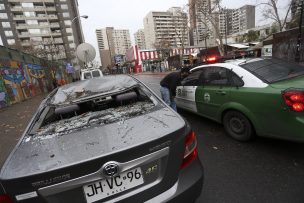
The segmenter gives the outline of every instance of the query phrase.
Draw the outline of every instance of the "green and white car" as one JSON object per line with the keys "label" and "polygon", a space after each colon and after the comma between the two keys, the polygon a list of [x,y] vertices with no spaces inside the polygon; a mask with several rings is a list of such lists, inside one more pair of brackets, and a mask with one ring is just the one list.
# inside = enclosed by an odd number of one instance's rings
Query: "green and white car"
{"label": "green and white car", "polygon": [[191,74],[181,82],[182,86],[177,86],[176,102],[178,108],[185,109],[223,124],[227,134],[236,139],[242,141],[246,141],[251,139],[256,135],[298,141],[304,141],[304,66],[276,59],[262,59],[258,59],[229,61],[228,63],[219,63],[199,66],[191,69]]}

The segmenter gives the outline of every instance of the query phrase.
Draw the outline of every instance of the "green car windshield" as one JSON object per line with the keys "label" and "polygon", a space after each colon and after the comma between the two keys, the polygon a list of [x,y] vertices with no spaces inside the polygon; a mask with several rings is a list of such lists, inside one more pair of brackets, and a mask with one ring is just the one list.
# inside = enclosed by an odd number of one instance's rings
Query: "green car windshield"
{"label": "green car windshield", "polygon": [[298,64],[278,59],[261,59],[263,60],[259,60],[240,64],[240,66],[252,73],[262,80],[268,83],[272,83],[304,75],[304,66],[302,66]]}

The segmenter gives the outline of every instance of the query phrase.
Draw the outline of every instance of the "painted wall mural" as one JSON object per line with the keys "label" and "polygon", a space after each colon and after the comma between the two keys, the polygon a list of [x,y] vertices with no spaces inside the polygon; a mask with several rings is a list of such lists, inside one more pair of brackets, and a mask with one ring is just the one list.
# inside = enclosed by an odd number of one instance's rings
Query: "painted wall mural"
{"label": "painted wall mural", "polygon": [[[54,85],[54,81],[57,80],[57,84],[62,85],[66,83],[64,82],[67,75],[63,70],[63,64],[58,63],[54,64],[49,61],[37,58],[33,56],[20,52],[21,56],[17,57],[22,61],[16,61],[12,59],[12,53],[13,53],[15,57],[19,54],[15,50],[12,52],[7,47],[0,46],[0,109],[35,96],[42,93],[47,93],[53,90],[56,85]],[[24,61],[33,61],[33,63],[27,63]],[[52,64],[51,66],[48,64]]]}
{"label": "painted wall mural", "polygon": [[7,107],[9,104],[9,100],[7,95],[5,85],[2,77],[0,74],[0,108]]}

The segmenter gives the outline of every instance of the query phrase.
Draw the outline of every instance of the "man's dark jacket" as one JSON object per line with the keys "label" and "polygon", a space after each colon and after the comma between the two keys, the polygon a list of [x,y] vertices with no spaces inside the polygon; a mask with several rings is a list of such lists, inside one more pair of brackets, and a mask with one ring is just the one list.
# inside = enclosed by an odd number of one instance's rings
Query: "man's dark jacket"
{"label": "man's dark jacket", "polygon": [[161,80],[160,85],[163,87],[165,87],[169,89],[171,95],[169,96],[174,97],[176,96],[176,88],[179,84],[180,86],[181,80],[180,71],[176,72],[173,72],[167,75]]}

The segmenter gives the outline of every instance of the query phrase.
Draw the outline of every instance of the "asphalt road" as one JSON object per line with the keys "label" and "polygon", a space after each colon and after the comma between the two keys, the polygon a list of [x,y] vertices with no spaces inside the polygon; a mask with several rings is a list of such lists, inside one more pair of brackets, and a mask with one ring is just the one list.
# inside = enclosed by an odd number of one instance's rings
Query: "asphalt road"
{"label": "asphalt road", "polygon": [[[204,187],[200,197],[196,202],[213,203],[249,203],[253,202],[258,203],[304,203],[304,144],[295,143],[291,142],[264,138],[259,138],[247,143],[242,143],[234,140],[226,135],[222,126],[219,124],[199,116],[183,111],[178,112],[189,121],[198,138],[199,150],[199,157],[203,164],[205,169],[205,176]],[[159,95],[159,82],[163,76],[157,75],[138,75],[137,78],[144,82],[155,92]]]}

